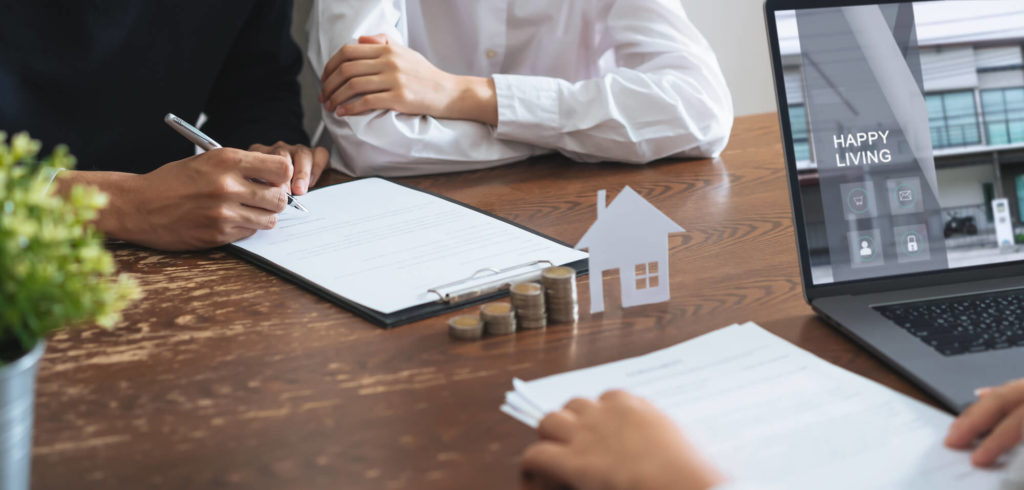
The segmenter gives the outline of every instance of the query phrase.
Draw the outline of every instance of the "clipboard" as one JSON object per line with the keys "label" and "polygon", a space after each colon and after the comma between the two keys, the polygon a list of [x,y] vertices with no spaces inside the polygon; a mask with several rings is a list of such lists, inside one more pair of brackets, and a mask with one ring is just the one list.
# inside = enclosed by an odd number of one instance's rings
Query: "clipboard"
{"label": "clipboard", "polygon": [[[478,270],[469,276],[456,281],[436,285],[423,292],[436,296],[435,301],[389,313],[383,313],[340,295],[323,286],[244,248],[232,244],[225,247],[228,252],[290,282],[383,328],[392,328],[494,300],[508,295],[508,290],[511,285],[522,282],[538,281],[542,270],[550,266],[560,265],[573,268],[579,276],[588,273],[588,260],[584,259],[564,264],[555,264],[545,258],[540,257],[532,261],[502,268],[487,268]],[[389,179],[381,179],[452,203],[493,219],[508,224],[554,243],[570,248],[570,245],[524,226],[475,207],[436,193],[424,190]]]}

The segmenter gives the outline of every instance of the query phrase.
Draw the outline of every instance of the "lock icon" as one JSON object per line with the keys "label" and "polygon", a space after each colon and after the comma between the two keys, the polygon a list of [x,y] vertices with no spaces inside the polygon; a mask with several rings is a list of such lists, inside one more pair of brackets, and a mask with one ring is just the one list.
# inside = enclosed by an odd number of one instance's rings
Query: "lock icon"
{"label": "lock icon", "polygon": [[917,238],[915,235],[908,235],[906,241],[906,249],[908,253],[915,253],[919,251],[919,246]]}

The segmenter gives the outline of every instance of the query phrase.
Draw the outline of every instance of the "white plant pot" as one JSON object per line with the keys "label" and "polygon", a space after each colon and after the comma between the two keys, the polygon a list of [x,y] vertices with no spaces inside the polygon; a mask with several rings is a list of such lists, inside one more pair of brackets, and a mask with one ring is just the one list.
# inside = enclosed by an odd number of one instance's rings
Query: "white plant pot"
{"label": "white plant pot", "polygon": [[32,350],[20,358],[0,368],[0,490],[28,490],[30,484],[35,385],[37,367],[45,349],[45,341],[40,340]]}

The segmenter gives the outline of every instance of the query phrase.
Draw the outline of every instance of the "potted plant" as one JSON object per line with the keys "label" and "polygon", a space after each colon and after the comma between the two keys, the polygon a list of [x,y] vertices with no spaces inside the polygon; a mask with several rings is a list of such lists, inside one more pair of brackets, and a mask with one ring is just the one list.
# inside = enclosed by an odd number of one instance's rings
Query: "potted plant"
{"label": "potted plant", "polygon": [[139,295],[139,288],[131,277],[116,274],[113,258],[105,248],[102,236],[90,223],[107,201],[107,196],[94,188],[76,185],[65,199],[55,193],[51,182],[59,169],[74,167],[74,159],[64,146],[57,147],[49,157],[39,160],[40,143],[24,133],[16,134],[8,142],[6,133],[0,131],[0,488],[14,490],[27,489],[29,483],[36,368],[45,348],[45,337],[56,330],[93,323],[109,329],[120,320],[119,312]]}

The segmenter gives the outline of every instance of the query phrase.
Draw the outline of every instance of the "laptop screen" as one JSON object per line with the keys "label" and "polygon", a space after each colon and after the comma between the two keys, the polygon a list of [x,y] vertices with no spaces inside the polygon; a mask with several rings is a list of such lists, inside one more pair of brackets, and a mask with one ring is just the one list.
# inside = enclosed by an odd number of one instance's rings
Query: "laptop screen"
{"label": "laptop screen", "polygon": [[815,285],[1016,261],[1024,258],[1024,0],[994,1],[956,0],[805,9],[775,12],[786,100],[799,185],[812,280]]}

